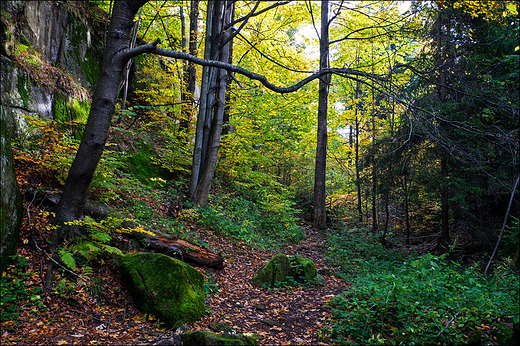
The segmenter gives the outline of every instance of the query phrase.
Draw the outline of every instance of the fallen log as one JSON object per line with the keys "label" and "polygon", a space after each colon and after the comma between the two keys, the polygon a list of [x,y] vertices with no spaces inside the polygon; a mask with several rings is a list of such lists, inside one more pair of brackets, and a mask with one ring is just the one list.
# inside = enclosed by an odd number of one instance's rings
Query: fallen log
{"label": "fallen log", "polygon": [[222,256],[186,240],[182,239],[178,239],[172,240],[160,237],[155,240],[147,239],[147,248],[157,250],[167,255],[174,254],[181,257],[182,260],[187,259],[196,263],[210,267],[221,269],[224,267],[224,262]]}

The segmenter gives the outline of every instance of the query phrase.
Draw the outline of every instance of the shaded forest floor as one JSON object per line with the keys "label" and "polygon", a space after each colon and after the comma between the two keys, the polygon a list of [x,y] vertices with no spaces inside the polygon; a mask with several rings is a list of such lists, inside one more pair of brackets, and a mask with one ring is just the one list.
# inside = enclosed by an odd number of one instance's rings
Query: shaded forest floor
{"label": "shaded forest floor", "polygon": [[[319,337],[321,328],[330,316],[330,306],[326,304],[332,297],[346,289],[348,283],[335,277],[324,262],[325,237],[319,232],[306,228],[306,239],[298,244],[287,245],[277,251],[267,250],[260,251],[204,229],[192,227],[192,237],[205,240],[208,248],[222,253],[226,260],[224,270],[201,267],[196,267],[207,276],[207,286],[211,288],[206,300],[207,314],[198,323],[182,326],[189,330],[210,330],[209,325],[221,322],[228,324],[238,333],[251,333],[263,336],[259,343],[267,345],[274,344],[298,345],[303,344],[324,344]],[[25,267],[11,265],[6,274],[12,277],[25,277],[23,289],[36,292],[19,301],[22,309],[18,318],[2,322],[2,333],[0,341],[2,345],[15,345],[26,344],[35,345],[114,344],[142,344],[160,338],[168,337],[180,330],[165,330],[151,317],[143,315],[138,311],[130,295],[124,287],[114,260],[106,260],[94,266],[90,281],[84,285],[78,285],[78,278],[61,270],[57,271],[53,294],[47,298],[33,288],[42,287],[47,260],[44,253],[40,250],[50,237],[50,231],[45,230],[46,219],[37,204],[26,201],[26,211],[17,254],[28,260]],[[299,255],[313,259],[321,272],[323,285],[308,286],[304,285],[275,289],[255,288],[250,283],[253,272],[279,251],[289,255]]]}

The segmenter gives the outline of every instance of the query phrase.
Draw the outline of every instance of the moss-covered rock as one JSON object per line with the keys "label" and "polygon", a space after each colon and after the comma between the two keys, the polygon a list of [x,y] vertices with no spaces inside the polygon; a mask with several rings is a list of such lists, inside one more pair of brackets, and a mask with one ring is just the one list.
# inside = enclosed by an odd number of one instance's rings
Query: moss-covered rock
{"label": "moss-covered rock", "polygon": [[182,333],[181,336],[184,345],[198,345],[202,346],[206,345],[225,346],[246,346],[250,345],[252,346],[257,345],[257,339],[253,336],[248,336],[241,334],[215,334],[205,331],[194,331],[196,332]]}
{"label": "moss-covered rock", "polygon": [[289,258],[284,254],[277,254],[269,261],[258,270],[254,275],[251,282],[253,286],[259,286],[266,285],[271,286],[275,284],[275,282],[280,282],[285,281],[287,276],[292,276],[291,264]]}
{"label": "moss-covered rock", "polygon": [[4,270],[8,265],[9,257],[15,254],[22,218],[22,202],[19,187],[16,178],[10,139],[5,112],[3,106],[0,106],[0,156],[1,180],[2,184],[1,193],[0,222],[0,272]]}
{"label": "moss-covered rock", "polygon": [[124,281],[141,311],[152,314],[170,327],[199,320],[204,312],[204,276],[196,270],[182,262],[162,254],[139,253],[127,256],[123,256],[120,262],[120,270]]}
{"label": "moss-covered rock", "polygon": [[289,257],[284,254],[278,253],[272,259],[260,268],[254,275],[251,281],[253,286],[273,286],[277,282],[283,282],[290,278],[300,281],[311,280],[315,279],[317,275],[317,270],[312,260],[302,257]]}
{"label": "moss-covered rock", "polygon": [[293,271],[296,275],[298,279],[308,280],[312,280],[316,278],[317,274],[317,270],[315,265],[312,260],[302,257],[291,257],[290,260],[291,266]]}

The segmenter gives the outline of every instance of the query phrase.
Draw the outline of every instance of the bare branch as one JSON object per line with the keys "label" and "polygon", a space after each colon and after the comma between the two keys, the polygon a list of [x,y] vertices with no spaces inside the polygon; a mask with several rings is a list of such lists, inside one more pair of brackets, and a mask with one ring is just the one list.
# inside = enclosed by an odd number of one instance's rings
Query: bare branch
{"label": "bare branch", "polygon": [[249,78],[260,82],[267,88],[275,92],[283,94],[294,92],[298,90],[310,82],[327,74],[335,74],[350,78],[350,76],[355,76],[362,77],[383,82],[387,79],[380,75],[368,73],[347,68],[329,68],[318,71],[300,81],[292,86],[284,87],[277,86],[268,81],[265,76],[255,73],[238,66],[218,61],[207,60],[196,57],[186,53],[164,49],[157,47],[161,40],[155,40],[157,41],[128,50],[126,50],[121,53],[123,57],[128,59],[143,53],[150,53],[173,58],[186,60],[202,66],[210,66],[224,69],[230,72],[241,74]]}
{"label": "bare branch", "polygon": [[[224,29],[225,30],[240,22],[249,20],[252,17],[259,15],[272,9],[273,8],[290,3],[292,1],[281,1],[274,4],[264,9],[259,11],[260,12],[253,13],[256,9],[257,7],[260,2],[259,0],[256,6],[255,4],[255,8],[247,15],[243,17],[237,19],[225,26]],[[242,24],[240,28],[242,28]]]}

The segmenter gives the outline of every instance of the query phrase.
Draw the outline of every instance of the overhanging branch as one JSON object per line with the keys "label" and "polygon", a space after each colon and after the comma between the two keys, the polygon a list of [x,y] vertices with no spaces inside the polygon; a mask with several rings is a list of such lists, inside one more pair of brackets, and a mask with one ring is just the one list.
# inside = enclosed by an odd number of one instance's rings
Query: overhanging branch
{"label": "overhanging branch", "polygon": [[309,76],[291,86],[285,87],[278,86],[272,83],[264,76],[245,69],[241,67],[219,61],[209,60],[202,59],[183,52],[170,50],[157,47],[160,42],[159,39],[151,43],[123,51],[123,58],[129,59],[144,53],[150,53],[172,58],[186,60],[199,65],[221,68],[230,72],[240,74],[254,80],[258,81],[267,88],[275,92],[283,94],[297,91],[305,85],[314,80],[328,74],[334,74],[344,76],[355,76],[367,78],[373,80],[386,81],[386,77],[381,75],[373,74],[347,68],[327,68],[313,73]]}

